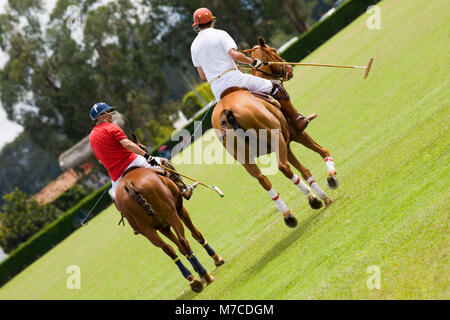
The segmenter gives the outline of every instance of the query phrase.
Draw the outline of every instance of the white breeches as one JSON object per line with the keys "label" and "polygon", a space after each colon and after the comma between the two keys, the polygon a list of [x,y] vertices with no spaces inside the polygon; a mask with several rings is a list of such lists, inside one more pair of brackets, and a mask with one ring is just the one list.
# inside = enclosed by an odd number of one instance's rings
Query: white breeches
{"label": "white breeches", "polygon": [[223,92],[227,89],[231,87],[237,87],[247,89],[251,91],[256,91],[268,94],[272,91],[273,86],[271,81],[266,79],[243,73],[238,70],[230,72],[226,74],[221,78],[211,83],[211,89],[216,99],[216,102],[220,101],[220,97]]}
{"label": "white breeches", "polygon": [[[136,159],[132,162],[130,164],[125,170],[124,172],[130,168],[133,167],[139,167],[155,169],[163,169],[159,166],[151,166],[143,156],[138,155]],[[112,199],[114,200],[115,198],[115,193],[122,176],[115,181],[111,180],[112,181],[112,185],[111,190],[109,193]],[[159,157],[155,157],[157,162],[161,165],[160,159]]]}

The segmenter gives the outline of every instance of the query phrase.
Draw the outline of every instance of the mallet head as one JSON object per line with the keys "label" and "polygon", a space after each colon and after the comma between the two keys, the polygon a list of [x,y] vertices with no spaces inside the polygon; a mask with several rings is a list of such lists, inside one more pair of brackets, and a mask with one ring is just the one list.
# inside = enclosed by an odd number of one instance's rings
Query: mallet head
{"label": "mallet head", "polygon": [[365,72],[363,78],[364,79],[366,79],[368,76],[373,63],[373,60],[375,59],[371,58],[370,59],[366,67]]}
{"label": "mallet head", "polygon": [[216,186],[214,185],[210,187],[214,190],[223,198],[224,196],[223,192]]}

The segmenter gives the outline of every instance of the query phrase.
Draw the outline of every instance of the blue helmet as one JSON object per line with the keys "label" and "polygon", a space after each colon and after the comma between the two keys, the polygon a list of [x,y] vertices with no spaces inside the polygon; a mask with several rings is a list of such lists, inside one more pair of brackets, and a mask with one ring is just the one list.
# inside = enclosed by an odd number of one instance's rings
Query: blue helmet
{"label": "blue helmet", "polygon": [[92,120],[94,120],[102,114],[107,111],[110,110],[112,111],[115,110],[114,108],[103,102],[98,102],[91,108],[90,112],[90,116]]}

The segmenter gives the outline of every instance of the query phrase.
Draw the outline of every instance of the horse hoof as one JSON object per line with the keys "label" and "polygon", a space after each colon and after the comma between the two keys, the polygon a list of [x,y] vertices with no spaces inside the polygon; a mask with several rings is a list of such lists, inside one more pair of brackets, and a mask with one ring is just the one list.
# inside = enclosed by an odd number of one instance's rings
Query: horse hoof
{"label": "horse hoof", "polygon": [[338,180],[336,176],[334,175],[330,176],[328,176],[327,179],[327,184],[328,188],[333,190],[336,189],[337,189],[338,185]]}
{"label": "horse hoof", "polygon": [[308,201],[312,209],[317,210],[321,208],[322,208],[323,204],[321,200],[317,197],[312,197],[314,198],[308,199]]}
{"label": "horse hoof", "polygon": [[190,283],[191,290],[195,292],[196,293],[200,293],[203,289],[203,283],[200,281],[194,278]]}
{"label": "horse hoof", "polygon": [[224,264],[225,262],[224,260],[220,255],[216,254],[213,257],[214,263],[216,267],[218,267]]}
{"label": "horse hoof", "polygon": [[327,207],[335,201],[331,198],[327,197],[326,199],[325,197],[324,203],[325,201],[325,206]]}
{"label": "horse hoof", "polygon": [[199,279],[203,280],[201,281],[207,285],[211,284],[214,280],[215,282],[215,278],[211,275],[207,273],[204,275],[199,277],[201,278]]}
{"label": "horse hoof", "polygon": [[287,227],[291,228],[295,228],[298,224],[298,222],[294,215],[291,214],[293,213],[288,213],[288,214],[284,216],[284,221]]}

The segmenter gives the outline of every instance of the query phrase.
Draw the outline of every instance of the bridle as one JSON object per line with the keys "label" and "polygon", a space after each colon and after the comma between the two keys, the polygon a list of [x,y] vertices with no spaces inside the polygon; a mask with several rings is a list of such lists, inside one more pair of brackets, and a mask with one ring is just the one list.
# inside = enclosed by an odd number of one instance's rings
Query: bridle
{"label": "bridle", "polygon": [[[292,78],[293,74],[292,71],[292,67],[288,65],[283,65],[281,71],[278,73],[267,72],[263,70],[259,69],[255,71],[260,72],[274,79],[276,79],[282,81],[287,81]],[[280,62],[285,62],[285,60],[280,57],[279,56],[272,53],[268,48],[261,46],[256,45],[258,46],[255,46],[251,49],[240,50],[240,53],[241,52],[245,54],[249,53],[252,55],[253,51],[259,49],[263,50],[263,51],[269,55],[271,60],[269,61]]]}

